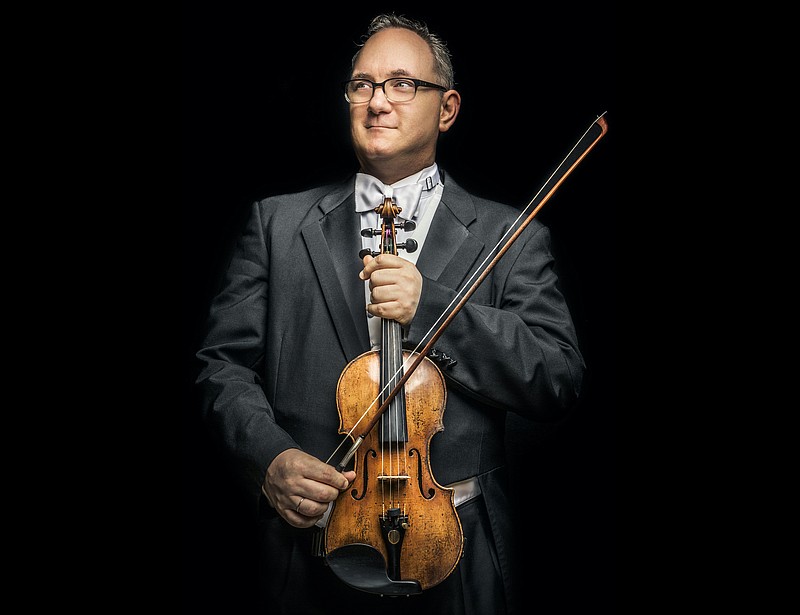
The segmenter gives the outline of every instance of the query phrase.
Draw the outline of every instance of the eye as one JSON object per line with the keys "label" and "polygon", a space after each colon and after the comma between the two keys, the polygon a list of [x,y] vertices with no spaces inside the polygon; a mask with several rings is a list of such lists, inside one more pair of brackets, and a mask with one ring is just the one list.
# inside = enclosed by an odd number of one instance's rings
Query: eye
{"label": "eye", "polygon": [[350,89],[354,91],[357,90],[372,89],[372,84],[368,81],[352,81],[350,85]]}
{"label": "eye", "polygon": [[397,89],[414,89],[415,85],[412,80],[404,79],[397,79],[392,81],[392,88]]}

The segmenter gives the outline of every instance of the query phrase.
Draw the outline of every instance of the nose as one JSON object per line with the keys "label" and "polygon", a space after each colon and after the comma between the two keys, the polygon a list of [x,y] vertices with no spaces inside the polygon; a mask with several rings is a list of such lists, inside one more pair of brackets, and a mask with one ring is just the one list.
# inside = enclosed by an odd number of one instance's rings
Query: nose
{"label": "nose", "polygon": [[384,86],[374,88],[373,95],[369,103],[369,109],[374,113],[385,110],[391,106],[390,102],[386,97],[385,92],[383,88]]}

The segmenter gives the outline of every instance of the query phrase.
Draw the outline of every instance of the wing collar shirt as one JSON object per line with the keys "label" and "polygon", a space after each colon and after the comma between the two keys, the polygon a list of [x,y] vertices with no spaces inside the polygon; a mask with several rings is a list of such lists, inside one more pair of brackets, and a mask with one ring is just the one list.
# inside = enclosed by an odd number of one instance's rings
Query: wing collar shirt
{"label": "wing collar shirt", "polygon": [[[373,176],[357,172],[355,181],[356,203],[356,211],[360,213],[362,229],[380,228],[381,222],[379,215],[373,210],[382,204],[385,197],[391,197],[401,210],[396,222],[412,220],[416,223],[416,227],[412,232],[407,232],[400,228],[396,228],[397,234],[396,240],[399,245],[412,237],[418,244],[418,249],[411,253],[399,249],[398,255],[414,263],[421,251],[431,220],[440,201],[443,187],[438,170],[438,165],[435,163],[421,171],[390,185],[385,185]],[[380,319],[369,316],[368,321],[370,332],[370,341],[373,349],[379,348],[381,330]],[[380,235],[371,237],[362,237],[362,246],[375,252],[380,250]],[[368,280],[365,284],[365,296],[368,303],[370,296]]]}

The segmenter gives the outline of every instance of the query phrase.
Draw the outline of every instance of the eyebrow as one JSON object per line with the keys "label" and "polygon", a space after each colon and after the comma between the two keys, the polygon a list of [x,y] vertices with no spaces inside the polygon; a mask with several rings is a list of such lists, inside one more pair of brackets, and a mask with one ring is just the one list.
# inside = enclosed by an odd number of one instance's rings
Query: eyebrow
{"label": "eyebrow", "polygon": [[[388,78],[397,77],[411,77],[412,73],[404,69],[395,69],[389,73],[390,77]],[[353,73],[351,79],[368,79],[372,80],[372,75],[368,73],[364,72]]]}

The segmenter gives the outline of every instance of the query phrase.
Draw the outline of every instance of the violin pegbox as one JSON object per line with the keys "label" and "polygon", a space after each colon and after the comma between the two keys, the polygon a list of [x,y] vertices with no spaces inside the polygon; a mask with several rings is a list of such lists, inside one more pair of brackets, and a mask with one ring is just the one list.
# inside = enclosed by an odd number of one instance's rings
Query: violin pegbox
{"label": "violin pegbox", "polygon": [[418,245],[417,241],[410,238],[404,242],[397,244],[396,239],[396,229],[400,228],[406,232],[412,232],[416,227],[416,223],[409,220],[399,222],[395,221],[402,210],[390,197],[385,197],[383,203],[374,209],[383,222],[381,228],[361,229],[361,236],[366,237],[382,236],[380,250],[376,251],[366,248],[359,251],[359,257],[362,258],[367,255],[376,256],[380,254],[397,254],[398,249],[403,249],[410,253],[416,252]]}

